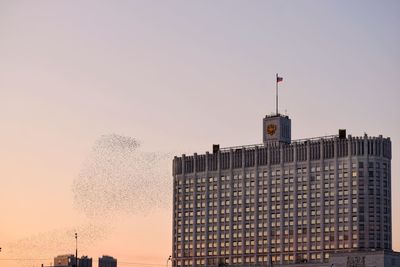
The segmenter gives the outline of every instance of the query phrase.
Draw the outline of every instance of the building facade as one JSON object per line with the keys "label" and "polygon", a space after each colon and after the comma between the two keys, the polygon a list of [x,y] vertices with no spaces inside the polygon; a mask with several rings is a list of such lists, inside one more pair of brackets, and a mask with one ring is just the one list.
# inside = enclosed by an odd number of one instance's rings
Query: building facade
{"label": "building facade", "polygon": [[78,267],[92,267],[92,258],[90,258],[87,256],[82,256],[82,257],[78,259]]}
{"label": "building facade", "polygon": [[332,254],[330,258],[329,263],[326,267],[395,267],[400,266],[400,253],[392,251],[386,250],[372,250],[368,251],[360,251],[348,253],[344,252],[340,252]]}
{"label": "building facade", "polygon": [[117,267],[117,259],[114,258],[110,256],[103,255],[100,259],[99,257],[98,266],[101,267]]}
{"label": "building facade", "polygon": [[61,267],[71,267],[76,266],[76,259],[74,255],[72,254],[66,254],[64,255],[60,255],[55,257],[54,260],[54,266]]}
{"label": "building facade", "polygon": [[382,250],[392,250],[391,201],[391,138],[362,136],[354,137],[342,131],[337,135],[291,141],[291,122],[289,118],[278,114],[265,117],[263,121],[263,144],[219,149],[215,146],[213,152],[198,155],[175,157],[173,161],[173,266],[259,265],[315,263],[327,264],[331,255],[336,252],[349,252],[369,249]]}
{"label": "building facade", "polygon": [[87,256],[83,256],[76,261],[75,255],[71,254],[66,254],[64,255],[60,255],[55,257],[54,260],[54,266],[61,267],[76,267],[74,266],[83,267],[92,267],[92,258],[90,258]]}

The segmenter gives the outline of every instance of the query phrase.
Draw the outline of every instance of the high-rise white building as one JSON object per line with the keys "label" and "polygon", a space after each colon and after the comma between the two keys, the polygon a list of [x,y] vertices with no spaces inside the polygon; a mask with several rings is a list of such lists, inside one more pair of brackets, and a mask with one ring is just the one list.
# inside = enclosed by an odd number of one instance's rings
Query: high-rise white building
{"label": "high-rise white building", "polygon": [[366,250],[392,250],[391,201],[391,138],[346,135],[345,130],[340,130],[338,135],[327,136],[300,140],[291,140],[291,121],[288,116],[278,115],[266,116],[263,121],[263,144],[258,145],[221,148],[214,146],[213,153],[197,154],[187,156],[175,157],[173,161],[173,266],[261,265],[301,263],[327,263],[332,253]]}

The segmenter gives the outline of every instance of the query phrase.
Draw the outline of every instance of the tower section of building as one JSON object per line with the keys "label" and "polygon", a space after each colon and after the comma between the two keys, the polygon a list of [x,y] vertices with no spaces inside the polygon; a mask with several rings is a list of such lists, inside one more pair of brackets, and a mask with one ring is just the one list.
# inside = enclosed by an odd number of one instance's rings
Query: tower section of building
{"label": "tower section of building", "polygon": [[271,135],[278,133],[283,134],[279,138],[264,136],[262,145],[246,146],[226,148],[199,155],[175,157],[173,161],[173,266],[214,266],[223,264],[236,265],[266,265],[271,263],[327,262],[331,253],[339,251],[343,252],[366,249],[391,249],[391,142],[389,138],[378,137],[331,136],[292,141],[290,137],[290,120],[270,117],[269,121],[264,119],[264,134]]}

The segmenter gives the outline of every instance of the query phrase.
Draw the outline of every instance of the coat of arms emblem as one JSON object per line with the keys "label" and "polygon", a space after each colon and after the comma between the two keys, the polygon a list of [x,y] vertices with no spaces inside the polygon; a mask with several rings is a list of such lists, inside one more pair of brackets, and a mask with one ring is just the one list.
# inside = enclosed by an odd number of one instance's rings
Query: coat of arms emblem
{"label": "coat of arms emblem", "polygon": [[275,124],[270,124],[266,127],[268,128],[266,129],[268,134],[270,135],[274,135],[276,131],[277,128]]}

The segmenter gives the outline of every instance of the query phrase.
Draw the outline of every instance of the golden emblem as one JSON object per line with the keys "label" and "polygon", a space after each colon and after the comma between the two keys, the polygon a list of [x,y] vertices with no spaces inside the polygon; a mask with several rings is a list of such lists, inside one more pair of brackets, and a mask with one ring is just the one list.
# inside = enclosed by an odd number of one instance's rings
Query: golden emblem
{"label": "golden emblem", "polygon": [[267,133],[270,135],[274,135],[275,133],[277,128],[275,124],[269,124],[267,127]]}

